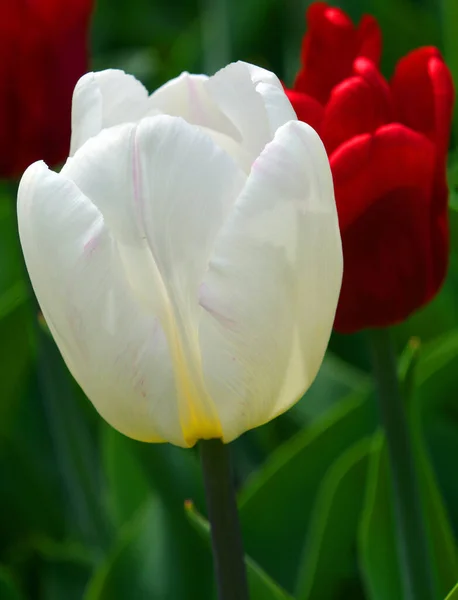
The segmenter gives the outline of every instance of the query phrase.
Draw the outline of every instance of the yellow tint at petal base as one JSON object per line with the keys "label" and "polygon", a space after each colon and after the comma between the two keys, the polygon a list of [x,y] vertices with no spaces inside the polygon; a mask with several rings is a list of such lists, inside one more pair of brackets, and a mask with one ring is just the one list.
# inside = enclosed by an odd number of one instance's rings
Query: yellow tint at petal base
{"label": "yellow tint at petal base", "polygon": [[191,361],[193,367],[191,375],[189,362],[185,360],[179,337],[174,335],[172,352],[178,396],[178,407],[180,424],[186,446],[191,447],[200,439],[211,439],[216,438],[221,439],[223,435],[222,427],[214,404],[206,388],[203,378],[199,355],[194,352]]}
{"label": "yellow tint at petal base", "polygon": [[223,434],[221,425],[213,403],[205,390],[199,391],[185,368],[180,374],[178,381],[179,393],[179,410],[180,424],[185,442],[190,448],[200,439],[222,438]]}

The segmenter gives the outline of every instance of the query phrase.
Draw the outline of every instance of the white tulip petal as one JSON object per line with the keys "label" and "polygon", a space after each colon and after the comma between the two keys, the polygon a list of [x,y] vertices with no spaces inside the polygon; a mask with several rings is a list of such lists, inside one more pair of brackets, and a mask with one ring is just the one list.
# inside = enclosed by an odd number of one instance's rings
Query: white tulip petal
{"label": "white tulip petal", "polygon": [[206,86],[211,96],[215,102],[238,130],[242,138],[242,144],[251,155],[253,160],[258,156],[264,147],[273,137],[262,97],[256,91],[251,78],[250,72],[245,63],[239,62],[231,64],[217,72],[214,76],[207,80]]}
{"label": "white tulip petal", "polygon": [[154,252],[159,269],[169,284],[187,295],[194,294],[206,268],[215,238],[244,185],[247,177],[234,161],[214,143],[210,137],[180,118],[162,116],[151,119],[145,119],[139,125],[136,139],[138,147],[139,177],[138,201],[140,205],[146,235]]}
{"label": "white tulip petal", "polygon": [[18,197],[19,230],[28,270],[43,313],[68,367],[102,416],[118,430],[135,439],[191,446],[199,439],[221,438],[226,442],[283,412],[304,393],[316,375],[328,341],[339,294],[342,272],[342,253],[330,170],[325,150],[315,131],[297,119],[276,75],[241,61],[224,68],[211,78],[184,73],[149,96],[140,82],[120,71],[91,72],[80,80],[74,94],[72,118],[72,155],[58,175],[39,162],[32,165],[22,177]]}
{"label": "white tulip petal", "polygon": [[179,445],[186,445],[180,426],[172,364],[163,332],[158,319],[142,310],[124,277],[124,270],[114,241],[99,211],[71,180],[48,170],[44,163],[36,163],[28,169],[21,182],[18,199],[18,214],[21,240],[27,265],[36,294],[48,325],[71,372],[102,416],[118,430],[135,439],[154,442],[167,440]]}
{"label": "white tulip petal", "polygon": [[225,135],[240,143],[242,138],[238,130],[221,110],[211,97],[206,86],[209,77],[202,75],[194,75],[184,72],[178,77],[171,80],[159,88],[150,96],[149,103],[150,109],[172,116],[177,116],[181,117],[191,124],[198,125]]}
{"label": "white tulip petal", "polygon": [[277,89],[283,90],[283,87],[278,77],[272,72],[268,70],[253,64],[242,61],[240,61],[243,66],[247,69],[250,75],[252,81],[255,86],[260,83],[265,83],[273,86],[279,88]]}
{"label": "white tulip petal", "polygon": [[284,91],[282,84],[275,74],[267,70],[248,63],[243,63],[250,74],[251,79],[257,92],[261,95],[266,109],[270,126],[271,138],[273,138],[276,130],[287,122],[298,119],[296,114]]}
{"label": "white tulip petal", "polygon": [[203,380],[197,336],[198,318],[202,310],[198,303],[198,290],[213,247],[215,238],[245,183],[246,176],[233,160],[206,135],[180,118],[159,116],[142,120],[138,125],[129,124],[106,130],[86,143],[63,168],[62,175],[71,180],[98,207],[115,240],[121,269],[132,294],[144,311],[159,318],[170,350],[176,382],[181,426],[186,444],[193,444],[198,437],[214,435],[219,423]]}
{"label": "white tulip petal", "polygon": [[102,129],[123,123],[137,121],[145,115],[148,109],[148,92],[141,82],[120,70],[110,69],[99,72],[90,72],[83,76],[78,82],[74,90],[72,106],[72,133],[70,154],[73,155],[89,138],[98,134]]}
{"label": "white tulip petal", "polygon": [[[210,137],[180,118],[162,115],[144,119],[138,124],[128,124],[106,130],[86,143],[73,158],[69,159],[62,170],[62,175],[74,181],[82,192],[99,208],[118,243],[130,251],[137,246],[136,262],[141,249],[153,258],[161,279],[167,282],[169,294],[174,286],[187,296],[195,292],[205,269],[214,239],[243,186],[247,177],[233,160],[212,141]],[[145,288],[144,282],[145,272],[141,272],[141,285]]]}
{"label": "white tulip petal", "polygon": [[272,140],[276,130],[289,121],[297,119],[295,112],[284,92],[280,81],[273,73],[245,62],[241,61],[228,65],[206,81],[206,86],[218,104],[238,129],[243,139],[242,146],[254,157],[258,156],[261,151],[268,142]]}
{"label": "white tulip petal", "polygon": [[271,136],[273,137],[277,129],[288,122],[293,120],[297,120],[296,114],[289,100],[282,89],[268,83],[261,82],[257,84],[256,91],[262,96],[269,122]]}
{"label": "white tulip petal", "polygon": [[204,372],[210,394],[214,399],[223,428],[223,439],[227,443],[248,429],[262,424],[285,410],[298,399],[311,384],[321,363],[330,334],[339,293],[342,274],[342,253],[330,171],[325,151],[316,133],[306,124],[293,121],[278,130],[272,143],[267,146],[255,163],[245,188],[216,242],[208,272],[201,287],[201,303],[206,313],[201,321],[200,336]]}
{"label": "white tulip petal", "polygon": [[198,321],[201,311],[198,302],[198,289],[209,260],[216,236],[246,181],[246,176],[233,160],[202,132],[181,119],[163,116],[140,123],[137,136],[139,167],[138,203],[140,207],[145,234],[161,276],[170,307],[170,316],[164,315],[163,321],[170,320],[166,332],[174,359],[180,398],[180,413],[185,437],[190,444],[203,437],[219,437],[221,430],[214,404],[203,379],[198,334]]}
{"label": "white tulip petal", "polygon": [[202,131],[207,135],[237,163],[247,176],[249,175],[253,161],[253,156],[244,148],[242,144],[236,142],[232,137],[211,129],[201,127]]}
{"label": "white tulip petal", "polygon": [[75,182],[79,188],[101,211],[107,224],[117,237],[126,243],[138,243],[138,230],[135,214],[132,210],[133,146],[137,123],[127,123],[103,130],[96,136],[88,140],[85,145],[80,148],[74,156],[68,159],[61,171],[62,175]]}

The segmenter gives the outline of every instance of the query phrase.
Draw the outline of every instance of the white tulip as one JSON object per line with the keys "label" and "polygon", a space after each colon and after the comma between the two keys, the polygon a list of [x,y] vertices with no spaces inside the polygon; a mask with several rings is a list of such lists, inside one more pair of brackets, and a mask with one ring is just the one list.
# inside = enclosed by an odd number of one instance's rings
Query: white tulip
{"label": "white tulip", "polygon": [[271,420],[294,404],[312,383],[322,361],[332,328],[342,278],[342,252],[331,174],[325,150],[315,131],[297,119],[274,74],[245,63],[234,63],[210,77],[184,74],[149,95],[140,82],[118,70],[86,74],[74,89],[72,155],[58,174],[39,161],[28,168],[19,187],[18,213],[21,242],[31,280],[45,318],[71,373],[100,413],[115,428],[132,438],[152,442],[168,441],[187,448],[199,439],[220,438],[227,443],[247,430]]}

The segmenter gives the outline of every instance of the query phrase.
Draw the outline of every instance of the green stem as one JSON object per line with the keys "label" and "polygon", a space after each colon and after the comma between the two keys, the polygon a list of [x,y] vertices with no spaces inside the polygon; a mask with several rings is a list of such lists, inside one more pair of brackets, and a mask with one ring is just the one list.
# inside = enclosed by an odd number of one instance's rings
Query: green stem
{"label": "green stem", "polygon": [[228,446],[218,439],[200,441],[200,449],[209,518],[211,529],[214,563],[219,600],[249,600],[248,588],[242,540],[238,515]]}
{"label": "green stem", "polygon": [[419,484],[413,455],[411,436],[404,405],[399,388],[395,355],[388,329],[371,330],[372,357],[381,423],[386,437],[389,453],[393,495],[397,529],[398,550],[405,600],[434,600],[434,583],[425,524],[422,510]]}

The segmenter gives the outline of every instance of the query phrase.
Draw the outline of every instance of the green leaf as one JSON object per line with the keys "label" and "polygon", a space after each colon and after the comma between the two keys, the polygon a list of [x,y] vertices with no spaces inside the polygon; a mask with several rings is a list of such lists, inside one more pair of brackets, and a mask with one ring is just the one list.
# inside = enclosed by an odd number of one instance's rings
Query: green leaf
{"label": "green leaf", "polygon": [[[105,422],[101,422],[104,463],[109,483],[110,493],[115,496],[110,500],[112,507],[121,519],[131,516],[141,507],[151,491],[159,495],[171,510],[182,516],[183,501],[191,498],[200,507],[204,506],[203,478],[195,449],[184,449],[168,444],[151,444],[136,441],[121,434],[112,428]],[[146,485],[149,491],[145,490]]]}
{"label": "green leaf", "polygon": [[9,437],[22,397],[25,392],[29,374],[32,367],[33,350],[30,341],[31,313],[27,305],[22,304],[11,310],[7,316],[0,320],[0,337],[2,341],[0,348],[0,438]]}
{"label": "green leaf", "polygon": [[74,526],[73,533],[89,544],[104,548],[109,541],[111,533],[101,493],[100,478],[101,467],[94,437],[94,433],[85,414],[85,409],[88,401],[76,388],[64,362],[53,340],[44,331],[37,327],[38,357],[38,381],[45,414],[65,493],[68,501],[71,518],[68,522]]}
{"label": "green leaf", "polygon": [[87,565],[76,562],[70,562],[62,561],[60,562],[41,562],[39,567],[40,569],[40,576],[42,597],[48,600],[79,600],[83,597],[84,591],[91,574],[91,571]]}
{"label": "green leaf", "polygon": [[330,600],[334,599],[353,561],[353,552],[356,541],[358,525],[363,505],[361,490],[365,488],[368,457],[370,446],[370,438],[365,438],[344,452],[329,469],[318,492],[312,515],[312,522],[304,551],[295,597],[299,600],[311,600],[315,598],[322,600]]}
{"label": "green leaf", "polygon": [[194,498],[202,506],[203,488],[200,467],[194,451],[175,447],[169,444],[150,444],[138,442],[124,436],[101,423],[104,459],[108,480],[107,501],[120,528],[120,535],[107,560],[96,573],[90,585],[91,598],[125,598],[129,584],[128,570],[133,569],[130,577],[138,592],[138,598],[179,598],[183,600],[199,600],[210,595],[212,587],[212,573],[205,545],[193,529],[183,511],[183,504],[186,499]]}
{"label": "green leaf", "polygon": [[167,534],[164,511],[160,501],[157,497],[152,497],[145,508],[122,530],[113,552],[106,562],[97,570],[88,587],[84,596],[84,600],[113,600],[133,597],[137,600],[153,600],[160,598],[167,597],[167,589],[168,567],[163,549],[167,542]]}
{"label": "green leaf", "polygon": [[168,510],[167,506],[158,495],[152,494],[146,506],[120,531],[119,538],[109,557],[95,573],[84,595],[84,600],[124,600],[129,597],[138,600],[162,600],[166,598],[176,598],[182,600],[199,600],[210,597],[212,588],[211,570],[205,545],[188,522],[182,510],[181,521],[177,522],[176,515]]}
{"label": "green leaf", "polygon": [[[37,308],[30,300],[31,294],[20,247],[13,201],[0,203],[0,337],[2,341],[0,348],[0,460],[6,488],[0,499],[0,519],[4,541],[20,536],[21,541],[26,542],[23,535],[32,536],[41,534],[60,535],[66,510],[72,516],[66,521],[74,527],[73,534],[84,532],[91,541],[98,541],[96,520],[103,521],[103,511],[97,509],[99,492],[95,483],[99,475],[95,452],[87,457],[91,444],[80,409],[73,406],[72,389],[67,369],[50,339],[45,340],[50,352],[37,344]],[[30,490],[33,490],[34,502],[30,502]],[[94,504],[87,508],[91,498]],[[12,471],[12,477],[5,476]]]}
{"label": "green leaf", "polygon": [[[417,467],[423,508],[435,578],[436,597],[444,597],[458,577],[456,547],[448,517],[424,441],[424,433],[435,421],[435,415],[440,414],[443,404],[448,402],[449,395],[455,383],[458,351],[458,332],[451,332],[438,340],[414,351],[401,371],[411,433],[414,456]],[[360,533],[360,553],[366,587],[371,600],[381,600],[387,597],[402,597],[400,575],[398,567],[394,518],[387,450],[383,436],[379,433],[375,436],[364,512]]]}
{"label": "green leaf", "polygon": [[2,533],[2,548],[6,549],[10,545],[27,544],[31,537],[46,535],[58,538],[64,536],[66,504],[64,498],[55,454],[50,439],[49,432],[38,392],[35,374],[31,374],[27,379],[24,393],[19,394],[9,415],[5,430],[0,428],[0,521],[0,529]]}
{"label": "green leaf", "polygon": [[417,448],[416,458],[420,473],[420,485],[426,519],[427,530],[430,540],[430,544],[433,554],[433,562],[435,567],[436,589],[440,596],[446,595],[458,578],[458,566],[456,548],[448,517],[443,502],[442,498],[437,486],[435,476],[428,457],[424,448]]}
{"label": "green leaf", "polygon": [[242,481],[246,480],[280,445],[291,438],[306,426],[310,427],[314,421],[324,416],[326,412],[352,394],[364,393],[370,385],[370,379],[366,372],[341,359],[338,355],[328,350],[317,376],[311,387],[304,396],[285,413],[261,427],[253,430],[235,441],[233,450],[239,459],[235,464],[235,475]]}
{"label": "green leaf", "polygon": [[77,543],[67,542],[59,543],[47,538],[38,538],[31,546],[33,563],[39,574],[39,583],[37,582],[40,592],[40,597],[49,600],[81,600],[97,559],[96,553],[91,553],[90,548]]}
{"label": "green leaf", "polygon": [[375,425],[374,403],[367,401],[368,392],[353,396],[337,405],[310,428],[301,432],[280,447],[269,458],[263,467],[247,482],[240,496],[240,513],[246,550],[259,564],[287,590],[292,590],[295,584],[302,550],[318,488],[329,466],[340,456],[343,451],[371,432]]}
{"label": "green leaf", "polygon": [[198,507],[204,507],[204,495],[202,474],[199,461],[195,449],[184,449],[168,444],[147,444],[124,438],[138,458],[152,487],[168,504],[169,508],[174,510],[177,515],[183,516],[183,502],[188,499],[192,499]]}
{"label": "green leaf", "polygon": [[0,189],[0,338],[2,342],[0,346],[0,437],[8,432],[20,397],[24,391],[31,362],[33,350],[30,340],[31,312],[26,302],[29,296],[26,284],[26,274],[18,237],[16,217],[13,210],[13,202],[7,202],[11,198],[1,196]]}
{"label": "green leaf", "polygon": [[449,473],[454,473],[456,469],[456,456],[458,456],[458,423],[452,419],[449,414],[445,413],[437,416],[428,423],[425,432],[428,438],[430,453],[435,473],[455,532],[458,531],[458,482],[456,477],[451,477]]}
{"label": "green leaf", "polygon": [[[431,386],[431,382],[435,386],[444,375],[444,369],[451,367],[449,376],[453,370],[455,375],[455,367],[458,363],[458,328],[441,336],[428,344],[424,345],[419,360],[417,378],[419,385],[425,386],[426,385]],[[441,385],[439,392],[447,392],[448,384],[454,382],[449,380],[452,378],[447,376],[445,384]],[[436,374],[439,375],[435,381],[431,381]]]}
{"label": "green leaf", "polygon": [[[246,556],[245,560],[249,588],[250,600],[292,600],[292,598],[273,581],[250,557]],[[192,502],[186,502],[185,507],[186,513],[191,523],[207,542],[209,549],[211,540],[210,526],[207,520],[196,511]]]}
{"label": "green leaf", "polygon": [[421,418],[422,434],[424,438],[423,446],[432,462],[439,487],[443,494],[445,503],[456,533],[458,529],[458,487],[456,478],[449,476],[456,469],[455,458],[458,452],[458,408],[456,402],[458,395],[458,379],[456,375],[458,368],[458,330],[454,330],[423,347],[418,361],[416,397],[413,404],[418,407],[421,413],[416,420]]}
{"label": "green leaf", "polygon": [[8,570],[2,566],[0,566],[0,598],[3,600],[25,600],[25,596],[21,593],[14,580],[12,576]]}
{"label": "green leaf", "polygon": [[445,600],[458,600],[458,582],[457,584],[446,598]]}
{"label": "green leaf", "polygon": [[[444,597],[454,584],[458,576],[457,550],[448,517],[437,483],[436,479],[424,441],[422,417],[421,411],[422,407],[414,387],[412,385],[412,397],[408,399],[408,410],[411,429],[414,454],[419,476],[420,489],[430,546],[433,556],[436,589],[438,597]],[[414,370],[411,379],[414,380],[414,375],[420,371]]]}
{"label": "green leaf", "polygon": [[139,463],[137,455],[133,452],[131,444],[127,443],[124,436],[108,425],[103,424],[101,434],[101,444],[105,476],[108,484],[107,501],[117,528],[121,527],[132,518],[147,501],[150,493],[150,486],[146,478],[144,470]]}
{"label": "green leaf", "polygon": [[15,212],[13,209],[13,202],[8,202],[9,198],[0,198],[0,320],[5,317],[18,306],[24,303],[30,295],[28,291],[26,273],[22,257],[17,228],[17,220]]}
{"label": "green leaf", "polygon": [[[370,600],[386,600],[386,598],[402,598],[401,577],[398,564],[393,503],[392,498],[388,454],[384,437],[381,433],[377,433],[374,438],[365,504],[360,531],[360,558],[364,580]],[[436,592],[438,597],[443,597],[448,592],[458,576],[455,545],[443,503],[435,482],[434,475],[427,456],[418,439],[417,434],[413,433],[413,444],[418,473],[426,525],[432,552],[432,560],[434,567]]]}
{"label": "green leaf", "polygon": [[367,594],[370,600],[385,600],[393,598],[403,598],[403,593],[398,565],[396,541],[394,533],[394,521],[389,474],[388,456],[383,434],[378,432],[374,435],[370,454],[368,478],[359,534],[359,558]]}
{"label": "green leaf", "polygon": [[366,373],[343,360],[336,355],[328,351],[326,355],[315,380],[310,388],[301,400],[296,403],[284,416],[296,420],[301,426],[320,417],[344,398],[367,388],[369,379]]}

